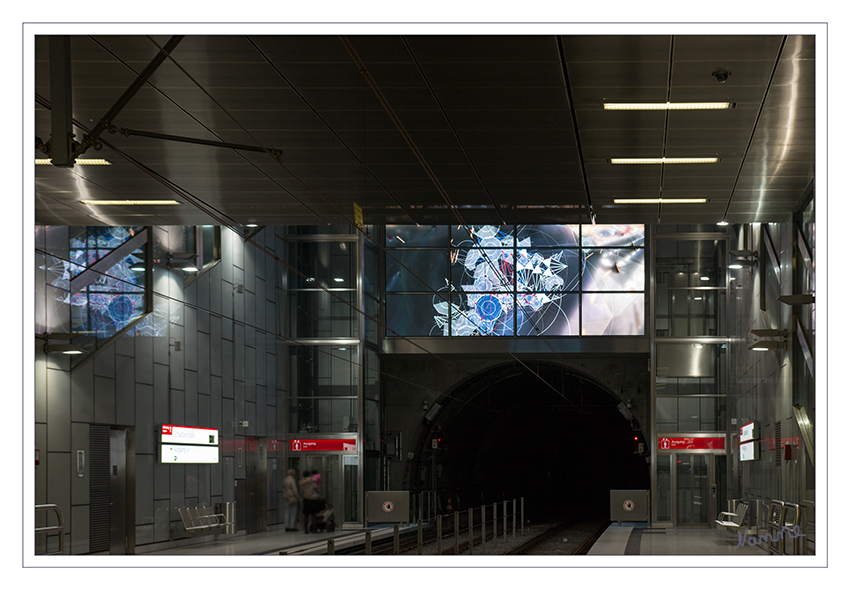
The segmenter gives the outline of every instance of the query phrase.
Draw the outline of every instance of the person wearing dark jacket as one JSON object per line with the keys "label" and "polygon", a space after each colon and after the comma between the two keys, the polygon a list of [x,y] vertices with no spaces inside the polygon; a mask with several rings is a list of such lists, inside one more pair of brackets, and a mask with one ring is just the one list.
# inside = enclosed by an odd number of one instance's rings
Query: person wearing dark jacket
{"label": "person wearing dark jacket", "polygon": [[315,521],[315,514],[321,510],[321,495],[317,484],[311,476],[310,471],[303,471],[303,479],[299,481],[299,486],[303,500],[302,519],[305,534],[310,533],[310,527]]}

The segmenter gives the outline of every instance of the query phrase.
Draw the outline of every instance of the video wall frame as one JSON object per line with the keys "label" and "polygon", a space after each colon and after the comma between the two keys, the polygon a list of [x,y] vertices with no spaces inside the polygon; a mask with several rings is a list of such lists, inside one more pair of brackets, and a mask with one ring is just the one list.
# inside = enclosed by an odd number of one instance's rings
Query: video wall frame
{"label": "video wall frame", "polygon": [[387,326],[387,336],[464,336],[487,335],[510,336],[643,336],[645,331],[645,230],[643,225],[573,225],[462,226],[427,226],[389,225],[385,227]]}

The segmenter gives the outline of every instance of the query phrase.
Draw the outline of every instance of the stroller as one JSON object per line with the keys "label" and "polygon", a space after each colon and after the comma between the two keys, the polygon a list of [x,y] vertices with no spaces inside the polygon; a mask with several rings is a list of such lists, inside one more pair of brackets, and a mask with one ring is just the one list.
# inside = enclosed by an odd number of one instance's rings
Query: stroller
{"label": "stroller", "polygon": [[314,515],[313,530],[320,532],[333,532],[335,529],[335,519],[333,513],[333,506],[323,501],[323,508]]}

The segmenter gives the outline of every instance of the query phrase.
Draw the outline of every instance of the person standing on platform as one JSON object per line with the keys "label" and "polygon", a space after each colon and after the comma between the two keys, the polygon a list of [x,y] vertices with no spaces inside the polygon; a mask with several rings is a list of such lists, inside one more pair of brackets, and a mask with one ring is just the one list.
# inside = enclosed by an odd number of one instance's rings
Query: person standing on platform
{"label": "person standing on platform", "polygon": [[313,523],[315,519],[315,514],[319,511],[321,496],[318,486],[311,476],[310,471],[303,471],[303,479],[299,481],[299,485],[302,497],[302,518],[305,534],[310,533],[310,527]]}
{"label": "person standing on platform", "polygon": [[296,473],[293,469],[289,469],[283,483],[283,496],[287,503],[285,510],[285,531],[298,531],[299,510],[301,501],[299,496],[298,485],[295,478]]}

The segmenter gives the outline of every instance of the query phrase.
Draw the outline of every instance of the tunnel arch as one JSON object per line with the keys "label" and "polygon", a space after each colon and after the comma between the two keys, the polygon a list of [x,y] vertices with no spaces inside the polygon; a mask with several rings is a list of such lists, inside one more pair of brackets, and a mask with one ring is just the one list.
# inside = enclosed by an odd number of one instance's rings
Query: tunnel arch
{"label": "tunnel arch", "polygon": [[[409,487],[412,491],[437,489],[443,509],[449,496],[453,497],[453,509],[462,509],[524,496],[531,517],[554,517],[570,510],[568,506],[592,507],[597,513],[608,508],[608,489],[647,489],[649,484],[648,454],[636,454],[637,443],[646,441],[636,420],[617,395],[591,376],[556,362],[523,363],[515,361],[488,368],[466,379],[443,394],[422,421],[416,443]],[[434,439],[439,439],[436,450],[431,447]]]}

